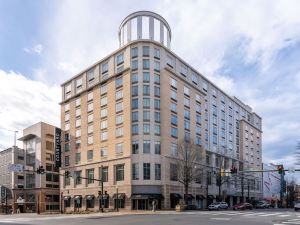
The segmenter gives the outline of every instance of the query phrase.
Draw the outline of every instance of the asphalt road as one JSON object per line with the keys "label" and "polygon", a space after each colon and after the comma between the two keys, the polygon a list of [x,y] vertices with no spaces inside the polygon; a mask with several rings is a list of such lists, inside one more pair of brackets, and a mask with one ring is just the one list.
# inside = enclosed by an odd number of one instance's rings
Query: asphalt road
{"label": "asphalt road", "polygon": [[295,212],[291,210],[275,210],[270,210],[233,211],[229,210],[223,211],[192,211],[180,213],[170,212],[158,212],[156,213],[146,212],[146,214],[132,215],[101,214],[79,215],[61,215],[35,216],[29,216],[25,214],[16,216],[12,215],[8,216],[0,216],[0,225],[10,225],[14,224],[19,225],[83,225],[141,225],[139,224],[146,225],[280,225],[291,225],[300,224],[300,212]]}

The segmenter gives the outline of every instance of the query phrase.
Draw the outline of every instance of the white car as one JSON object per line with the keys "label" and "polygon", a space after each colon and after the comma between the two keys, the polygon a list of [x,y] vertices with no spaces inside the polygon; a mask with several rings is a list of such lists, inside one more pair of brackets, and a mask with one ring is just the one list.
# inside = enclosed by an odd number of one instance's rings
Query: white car
{"label": "white car", "polygon": [[225,202],[217,202],[210,204],[208,207],[209,210],[215,210],[228,209],[228,204]]}
{"label": "white car", "polygon": [[294,209],[296,212],[299,208],[300,210],[300,201],[296,201],[294,204]]}

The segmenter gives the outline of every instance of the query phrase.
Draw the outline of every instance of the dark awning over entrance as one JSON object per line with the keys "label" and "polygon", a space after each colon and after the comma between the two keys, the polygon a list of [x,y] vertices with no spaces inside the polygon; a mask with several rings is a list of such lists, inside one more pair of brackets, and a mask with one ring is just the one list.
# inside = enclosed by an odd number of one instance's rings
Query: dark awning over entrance
{"label": "dark awning over entrance", "polygon": [[131,197],[132,200],[143,199],[162,199],[164,198],[162,194],[132,194]]}
{"label": "dark awning over entrance", "polygon": [[204,199],[206,198],[202,195],[196,195],[196,199]]}
{"label": "dark awning over entrance", "polygon": [[86,198],[87,200],[91,200],[94,199],[94,195],[87,195]]}
{"label": "dark awning over entrance", "polygon": [[181,199],[182,199],[181,195],[177,193],[170,193],[170,198]]}
{"label": "dark awning over entrance", "polygon": [[80,195],[76,195],[75,197],[74,195],[74,199],[81,199],[83,197]]}
{"label": "dark awning over entrance", "polygon": [[64,196],[64,200],[69,200],[71,197],[72,196]]}
{"label": "dark awning over entrance", "polygon": [[210,199],[214,199],[215,198],[214,195],[208,195],[209,200]]}
{"label": "dark awning over entrance", "polygon": [[190,200],[194,199],[194,196],[191,194],[184,194],[184,199]]}
{"label": "dark awning over entrance", "polygon": [[[104,200],[109,199],[109,195],[107,194],[103,194],[103,198]],[[100,201],[101,199],[101,194],[99,197]]]}
{"label": "dark awning over entrance", "polygon": [[120,199],[124,199],[125,197],[125,193],[118,193],[118,195],[116,194],[113,195],[113,199],[118,199],[116,198]]}

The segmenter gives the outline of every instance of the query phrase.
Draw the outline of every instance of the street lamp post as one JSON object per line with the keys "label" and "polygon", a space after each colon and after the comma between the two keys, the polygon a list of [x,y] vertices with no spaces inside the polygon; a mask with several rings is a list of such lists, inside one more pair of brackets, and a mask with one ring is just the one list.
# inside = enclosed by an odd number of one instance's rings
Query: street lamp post
{"label": "street lamp post", "polygon": [[103,165],[101,165],[101,182],[100,180],[101,184],[101,212],[103,213],[104,212],[103,207],[103,196],[104,192],[103,181]]}
{"label": "street lamp post", "polygon": [[116,200],[116,211],[118,212],[119,211],[118,202],[118,186],[116,186],[116,195],[117,193]]}

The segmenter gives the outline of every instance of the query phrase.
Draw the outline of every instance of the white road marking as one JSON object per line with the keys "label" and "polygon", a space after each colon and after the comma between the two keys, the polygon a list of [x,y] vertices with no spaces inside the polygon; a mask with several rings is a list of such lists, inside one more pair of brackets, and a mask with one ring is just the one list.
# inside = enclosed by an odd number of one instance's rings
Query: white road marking
{"label": "white road marking", "polygon": [[232,219],[233,218],[223,217],[225,218],[217,217],[215,218],[209,218],[212,220],[226,220],[227,221]]}

